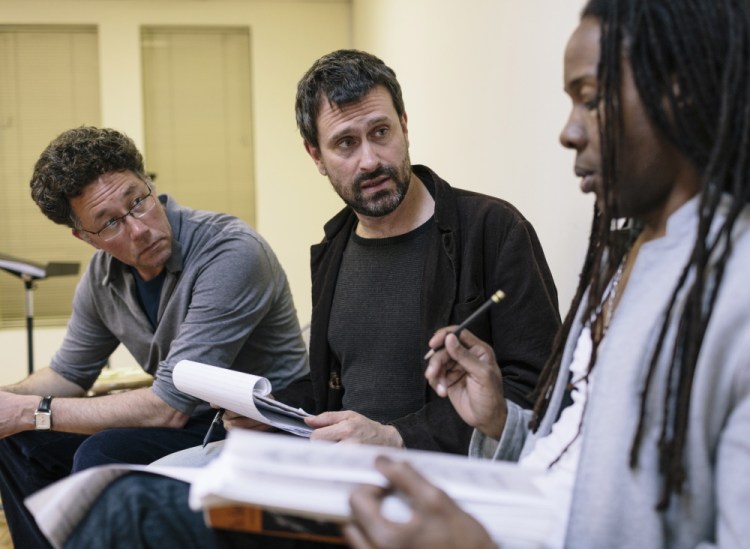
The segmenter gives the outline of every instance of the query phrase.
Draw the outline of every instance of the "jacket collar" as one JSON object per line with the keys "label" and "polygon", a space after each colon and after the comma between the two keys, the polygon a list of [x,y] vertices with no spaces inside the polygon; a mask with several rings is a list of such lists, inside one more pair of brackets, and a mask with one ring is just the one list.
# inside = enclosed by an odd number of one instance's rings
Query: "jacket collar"
{"label": "jacket collar", "polygon": [[[454,192],[450,185],[429,168],[423,165],[412,165],[412,171],[426,187],[435,200],[434,222],[441,233],[451,232],[451,227],[458,226],[458,213],[452,196]],[[324,233],[328,240],[343,230],[349,233],[356,220],[356,213],[347,205],[324,225]]]}

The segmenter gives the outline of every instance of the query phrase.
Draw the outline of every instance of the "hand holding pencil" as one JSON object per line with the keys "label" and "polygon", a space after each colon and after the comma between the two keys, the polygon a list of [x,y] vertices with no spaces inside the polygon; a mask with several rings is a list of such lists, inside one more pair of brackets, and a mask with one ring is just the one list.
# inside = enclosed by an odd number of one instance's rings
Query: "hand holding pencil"
{"label": "hand holding pencil", "polygon": [[[431,349],[426,358],[428,362],[425,377],[437,394],[442,397],[448,397],[456,410],[463,420],[492,438],[498,439],[503,430],[507,411],[503,390],[501,372],[492,348],[465,328],[493,304],[499,302],[505,295],[499,291],[457,328],[449,327],[439,330],[429,342]],[[461,342],[457,337],[461,334]]]}
{"label": "hand holding pencil", "polygon": [[[459,337],[461,333],[465,329],[493,305],[498,303],[505,297],[505,293],[501,290],[498,290],[493,293],[487,301],[486,301],[457,327],[451,332],[458,337]],[[423,359],[428,360],[438,351],[443,348],[442,344],[435,347],[431,347]]]}

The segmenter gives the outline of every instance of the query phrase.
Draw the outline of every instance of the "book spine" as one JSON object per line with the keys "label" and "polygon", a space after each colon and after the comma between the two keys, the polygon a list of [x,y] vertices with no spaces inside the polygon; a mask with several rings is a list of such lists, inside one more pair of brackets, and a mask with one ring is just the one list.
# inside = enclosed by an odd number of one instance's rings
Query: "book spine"
{"label": "book spine", "polygon": [[[271,513],[258,506],[244,504],[240,505],[230,505],[212,506],[205,509],[206,522],[213,528],[251,533],[267,536],[306,540],[331,544],[346,545],[346,541],[336,524],[313,521]],[[314,530],[325,530],[326,533],[317,532]],[[289,520],[295,524],[290,528]]]}

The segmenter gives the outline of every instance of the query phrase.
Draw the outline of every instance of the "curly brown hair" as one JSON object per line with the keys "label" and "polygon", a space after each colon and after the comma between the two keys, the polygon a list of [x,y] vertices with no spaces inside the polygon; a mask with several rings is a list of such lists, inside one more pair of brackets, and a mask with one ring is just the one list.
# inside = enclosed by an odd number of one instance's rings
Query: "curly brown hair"
{"label": "curly brown hair", "polygon": [[80,195],[83,189],[105,173],[131,171],[146,182],[142,155],[137,149],[132,139],[113,129],[82,126],[62,133],[51,142],[42,153],[36,163],[30,183],[32,198],[46,216],[56,223],[76,229],[76,219],[70,206],[69,199]]}

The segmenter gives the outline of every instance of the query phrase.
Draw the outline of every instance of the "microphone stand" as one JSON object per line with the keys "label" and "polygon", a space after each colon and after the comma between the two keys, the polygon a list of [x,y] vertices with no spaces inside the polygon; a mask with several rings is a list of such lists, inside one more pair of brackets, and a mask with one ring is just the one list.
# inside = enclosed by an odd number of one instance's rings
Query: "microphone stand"
{"label": "microphone stand", "polygon": [[33,291],[36,281],[52,276],[76,275],[79,270],[79,262],[50,262],[44,265],[12,257],[4,254],[0,254],[0,269],[22,279],[24,283],[27,341],[28,375],[32,374],[34,369],[33,346]]}

